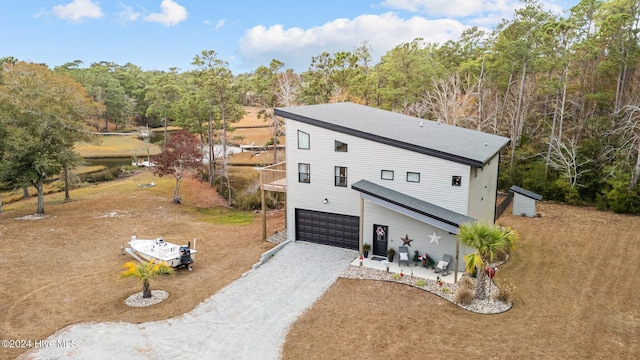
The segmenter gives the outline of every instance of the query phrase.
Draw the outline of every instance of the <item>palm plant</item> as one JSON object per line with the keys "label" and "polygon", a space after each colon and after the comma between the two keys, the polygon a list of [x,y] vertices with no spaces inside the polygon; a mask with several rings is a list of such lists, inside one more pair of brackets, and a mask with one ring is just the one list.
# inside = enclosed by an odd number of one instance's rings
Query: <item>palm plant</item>
{"label": "palm plant", "polygon": [[152,259],[148,262],[141,263],[129,262],[123,265],[124,271],[119,274],[119,278],[136,278],[143,284],[143,298],[151,298],[152,294],[150,288],[150,282],[153,277],[164,274],[175,274],[175,270],[171,266],[164,262],[157,262]]}
{"label": "palm plant", "polygon": [[465,245],[477,249],[474,253],[466,255],[464,258],[466,265],[466,271],[471,274],[477,272],[476,299],[485,299],[487,296],[487,281],[488,277],[484,267],[489,263],[492,262],[497,255],[502,252],[508,252],[514,247],[519,235],[509,228],[503,229],[493,224],[488,224],[480,222],[462,224],[457,238]]}

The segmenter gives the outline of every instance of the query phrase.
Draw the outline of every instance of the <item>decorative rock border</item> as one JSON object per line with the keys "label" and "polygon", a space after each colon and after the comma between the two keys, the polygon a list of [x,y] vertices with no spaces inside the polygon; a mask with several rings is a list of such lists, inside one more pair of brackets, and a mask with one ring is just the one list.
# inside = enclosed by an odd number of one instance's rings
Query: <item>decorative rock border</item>
{"label": "decorative rock border", "polygon": [[[470,305],[463,305],[455,302],[454,299],[458,284],[447,284],[440,286],[433,280],[417,278],[406,275],[398,278],[394,277],[392,273],[388,273],[382,270],[375,269],[351,265],[342,273],[341,277],[353,279],[374,280],[394,282],[414,287],[426,291],[430,292],[462,308],[475,313],[484,314],[496,314],[504,312],[512,308],[512,304],[498,301],[493,299],[494,294],[498,292],[498,288],[494,285],[491,286],[489,300],[480,300],[474,299]],[[415,285],[418,280],[422,280],[425,284],[424,286]]]}
{"label": "decorative rock border", "polygon": [[143,298],[143,292],[136,293],[130,296],[125,300],[125,304],[131,307],[145,307],[153,305],[161,302],[168,298],[169,293],[163,290],[151,290],[152,296],[151,298]]}

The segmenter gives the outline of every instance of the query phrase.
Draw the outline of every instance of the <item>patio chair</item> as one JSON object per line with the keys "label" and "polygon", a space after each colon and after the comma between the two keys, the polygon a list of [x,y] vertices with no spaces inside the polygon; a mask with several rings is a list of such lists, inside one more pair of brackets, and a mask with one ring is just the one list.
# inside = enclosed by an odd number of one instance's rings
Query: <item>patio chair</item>
{"label": "patio chair", "polygon": [[398,258],[399,265],[401,265],[405,262],[408,267],[410,263],[409,251],[408,247],[404,246],[400,246],[398,249],[399,255],[399,260]]}
{"label": "patio chair", "polygon": [[443,277],[450,274],[450,268],[453,261],[453,257],[451,255],[445,254],[444,253],[442,260],[437,263],[434,269],[434,272],[438,273],[442,273]]}

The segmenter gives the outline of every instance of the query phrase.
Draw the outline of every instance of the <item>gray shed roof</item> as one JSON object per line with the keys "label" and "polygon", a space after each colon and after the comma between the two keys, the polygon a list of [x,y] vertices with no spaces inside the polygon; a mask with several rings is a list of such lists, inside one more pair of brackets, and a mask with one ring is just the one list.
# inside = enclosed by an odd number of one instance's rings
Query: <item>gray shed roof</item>
{"label": "gray shed roof", "polygon": [[533,192],[517,186],[513,185],[509,190],[519,194],[520,194],[538,201],[542,200],[542,195]]}
{"label": "gray shed roof", "polygon": [[441,207],[436,205],[379,185],[365,180],[361,180],[351,185],[353,189],[371,196],[388,202],[409,210],[456,227],[459,227],[462,223],[475,222],[478,221],[473,218]]}
{"label": "gray shed roof", "polygon": [[511,141],[504,137],[418,118],[393,112],[347,102],[304,106],[283,107],[275,109],[275,115],[335,131],[420,153],[476,167],[482,167]]}

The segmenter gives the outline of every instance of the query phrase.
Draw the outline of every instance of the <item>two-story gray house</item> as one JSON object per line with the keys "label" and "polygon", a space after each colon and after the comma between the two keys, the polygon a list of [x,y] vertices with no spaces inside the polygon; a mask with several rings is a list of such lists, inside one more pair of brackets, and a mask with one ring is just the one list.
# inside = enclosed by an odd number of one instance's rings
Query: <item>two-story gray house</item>
{"label": "two-story gray house", "polygon": [[[274,113],[286,119],[286,140],[287,210],[288,238],[359,250],[364,242],[371,244],[373,255],[385,256],[387,249],[404,245],[402,238],[409,236],[411,253],[415,250],[428,253],[433,259],[440,259],[443,254],[456,254],[456,235],[461,224],[478,220],[493,223],[494,219],[498,176],[499,153],[509,142],[508,138],[448,125],[352,103],[335,103],[329,104],[277,108]],[[460,258],[473,250],[460,246],[459,251]],[[458,270],[464,270],[464,263],[460,260]]]}

